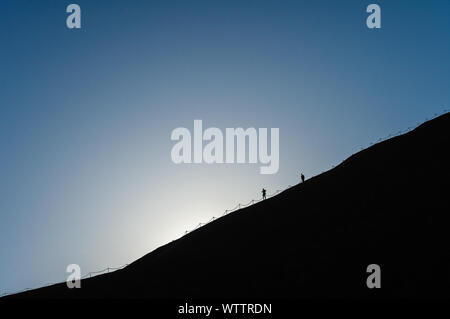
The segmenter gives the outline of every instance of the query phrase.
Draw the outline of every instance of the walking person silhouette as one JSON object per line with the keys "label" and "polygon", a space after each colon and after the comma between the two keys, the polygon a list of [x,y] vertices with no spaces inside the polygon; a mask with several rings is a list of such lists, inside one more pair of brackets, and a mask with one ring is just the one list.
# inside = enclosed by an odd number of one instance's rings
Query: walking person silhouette
{"label": "walking person silhouette", "polygon": [[266,190],[263,188],[261,192],[262,192],[262,198],[265,199],[266,199]]}
{"label": "walking person silhouette", "polygon": [[301,177],[302,183],[305,181],[305,177],[303,173],[301,173]]}

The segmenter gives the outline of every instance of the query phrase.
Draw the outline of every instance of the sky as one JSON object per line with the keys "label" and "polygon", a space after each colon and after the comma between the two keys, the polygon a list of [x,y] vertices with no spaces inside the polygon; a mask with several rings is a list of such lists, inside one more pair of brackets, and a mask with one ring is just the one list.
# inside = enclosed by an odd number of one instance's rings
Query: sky
{"label": "sky", "polygon": [[[79,264],[83,274],[129,263],[215,216],[220,216],[225,210],[261,197],[262,186],[270,193],[298,183],[300,171],[308,178],[327,170],[363,147],[389,134],[405,129],[450,107],[450,4],[449,0],[417,1],[367,1],[361,0],[331,1],[177,1],[97,0],[47,1],[1,0],[0,9],[0,293],[38,287],[47,283],[65,281],[67,264]],[[185,127],[193,131],[194,119],[202,119],[204,128],[279,128],[280,167],[276,174],[262,175],[259,171],[260,164],[174,164],[170,156],[175,142],[170,139],[173,128]],[[68,29],[66,8],[71,2],[81,6],[81,29]],[[381,29],[368,29],[366,6],[375,2],[381,7]]]}

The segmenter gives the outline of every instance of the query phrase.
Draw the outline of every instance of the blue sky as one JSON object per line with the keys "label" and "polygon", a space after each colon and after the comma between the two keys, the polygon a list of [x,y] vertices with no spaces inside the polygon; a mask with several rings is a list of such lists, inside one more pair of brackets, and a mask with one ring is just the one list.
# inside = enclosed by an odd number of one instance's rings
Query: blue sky
{"label": "blue sky", "polygon": [[[83,273],[129,263],[226,209],[259,197],[261,186],[270,192],[297,183],[301,170],[309,177],[328,169],[371,142],[410,126],[450,107],[450,5],[450,1],[245,1],[41,1],[3,0],[0,5],[0,290],[4,292],[65,280],[67,264],[80,264]],[[280,169],[276,175],[259,175],[259,164],[195,164],[175,165],[170,158],[172,129],[182,126],[193,130],[193,119],[202,119],[205,127],[280,128]],[[73,2],[79,4],[82,11],[82,30],[69,30],[66,26],[66,6]],[[382,29],[370,30],[366,27],[366,6],[371,3],[379,4],[382,11]]]}

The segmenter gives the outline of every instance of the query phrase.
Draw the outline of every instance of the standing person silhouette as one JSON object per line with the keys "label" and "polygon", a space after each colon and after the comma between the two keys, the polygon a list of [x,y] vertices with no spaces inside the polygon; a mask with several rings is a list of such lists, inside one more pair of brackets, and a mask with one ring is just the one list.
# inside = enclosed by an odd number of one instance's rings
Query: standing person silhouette
{"label": "standing person silhouette", "polygon": [[266,190],[263,188],[261,192],[262,192],[262,198],[265,199],[266,199]]}
{"label": "standing person silhouette", "polygon": [[305,181],[305,177],[303,173],[301,173],[301,177],[302,183]]}

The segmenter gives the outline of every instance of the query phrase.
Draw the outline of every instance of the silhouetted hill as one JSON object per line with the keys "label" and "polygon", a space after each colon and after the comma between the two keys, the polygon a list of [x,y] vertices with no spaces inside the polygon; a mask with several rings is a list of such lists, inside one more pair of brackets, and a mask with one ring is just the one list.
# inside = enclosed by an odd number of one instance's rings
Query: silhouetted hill
{"label": "silhouetted hill", "polygon": [[[448,149],[450,145],[450,114],[448,113],[420,126],[411,132],[377,144],[352,156],[333,169],[285,191],[274,197],[223,217],[175,241],[161,247],[141,258],[122,270],[82,281],[82,288],[69,290],[64,283],[19,294],[9,297],[58,298],[87,297],[137,297],[141,298],[192,297],[333,297],[341,298],[416,297],[449,297],[450,271],[449,229],[450,221],[450,161]],[[366,285],[366,267],[373,263],[381,265],[381,289],[368,289]]]}

